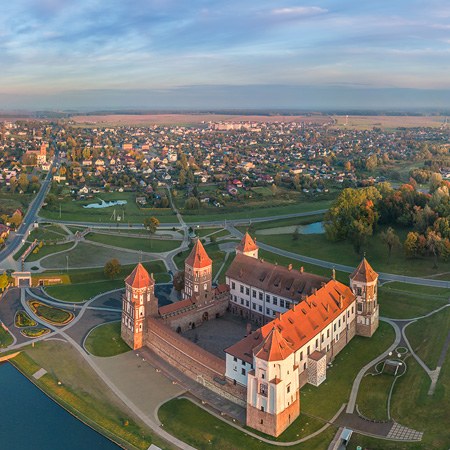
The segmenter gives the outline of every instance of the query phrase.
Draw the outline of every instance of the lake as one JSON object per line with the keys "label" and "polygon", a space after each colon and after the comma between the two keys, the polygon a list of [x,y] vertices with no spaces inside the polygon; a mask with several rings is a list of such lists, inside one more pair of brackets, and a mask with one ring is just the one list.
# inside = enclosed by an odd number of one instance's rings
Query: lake
{"label": "lake", "polygon": [[0,410],[0,448],[4,449],[19,450],[43,449],[52,450],[116,450],[120,447],[82,423],[49,398],[43,393],[9,363],[2,363],[0,367],[0,379],[2,406]]}
{"label": "lake", "polygon": [[299,234],[305,234],[303,235],[312,234],[321,234],[325,233],[324,225],[322,221],[303,225],[295,225],[278,227],[259,230],[256,231],[256,235],[270,235],[291,234],[295,232],[296,229]]}

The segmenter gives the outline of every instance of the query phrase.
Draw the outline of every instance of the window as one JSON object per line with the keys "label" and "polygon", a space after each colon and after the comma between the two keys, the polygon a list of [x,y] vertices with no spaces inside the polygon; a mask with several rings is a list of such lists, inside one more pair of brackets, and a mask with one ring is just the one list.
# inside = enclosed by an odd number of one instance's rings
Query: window
{"label": "window", "polygon": [[240,285],[240,292],[243,293],[244,293],[244,286],[242,285]]}
{"label": "window", "polygon": [[360,296],[362,295],[362,291],[361,287],[357,287],[357,295]]}
{"label": "window", "polygon": [[300,361],[304,360],[303,359],[303,351],[301,351],[300,354]]}
{"label": "window", "polygon": [[347,318],[351,317],[350,316],[350,311],[347,311]]}
{"label": "window", "polygon": [[244,305],[244,300],[242,297],[240,300],[241,305]]}
{"label": "window", "polygon": [[310,353],[310,346],[308,346],[307,349],[307,354],[309,357]]}
{"label": "window", "polygon": [[262,305],[259,305],[259,309],[258,307],[259,312],[262,312]]}
{"label": "window", "polygon": [[357,308],[358,312],[362,312],[363,311],[363,307],[362,303],[358,303],[357,306]]}
{"label": "window", "polygon": [[250,295],[250,290],[247,286],[246,289],[246,295]]}
{"label": "window", "polygon": [[233,357],[233,361],[236,362],[237,362],[237,357]]}
{"label": "window", "polygon": [[[264,412],[264,406],[261,406],[261,412]],[[262,424],[262,419],[261,422]]]}
{"label": "window", "polygon": [[270,303],[270,295],[266,294],[266,302]]}
{"label": "window", "polygon": [[334,332],[336,332],[336,323],[334,323]]}
{"label": "window", "polygon": [[241,370],[241,374],[244,375],[246,375],[246,371],[245,368],[242,368]]}
{"label": "window", "polygon": [[307,365],[305,361],[303,368],[305,371],[307,367]]}
{"label": "window", "polygon": [[241,360],[241,363],[244,367],[245,365],[246,364],[244,360]]}
{"label": "window", "polygon": [[278,300],[277,297],[274,296],[273,299],[273,305],[277,305],[278,304]]}
{"label": "window", "polygon": [[255,298],[256,298],[256,292],[254,289],[252,292],[252,297]]}
{"label": "window", "polygon": [[338,326],[341,327],[341,319],[339,319],[338,322]]}
{"label": "window", "polygon": [[232,289],[235,289],[235,282],[232,282],[231,285]]}
{"label": "window", "polygon": [[353,305],[351,311],[353,315],[354,312],[354,307]]}
{"label": "window", "polygon": [[263,300],[263,293],[261,292],[259,292],[259,300]]}
{"label": "window", "polygon": [[284,309],[285,303],[283,299],[282,299],[280,299],[280,307],[283,307]]}
{"label": "window", "polygon": [[268,308],[266,308],[266,315],[270,315],[271,314],[271,310]]}
{"label": "window", "polygon": [[327,338],[331,337],[330,336],[330,330],[328,327],[327,332]]}
{"label": "window", "polygon": [[253,302],[252,305],[252,309],[255,310],[256,310],[256,303]]}
{"label": "window", "polygon": [[287,387],[287,392],[289,395],[290,391],[291,385],[289,384]]}
{"label": "window", "polygon": [[285,306],[288,310],[290,307],[290,302],[286,301],[285,304]]}
{"label": "window", "polygon": [[260,387],[259,393],[264,396],[267,396],[268,392],[268,387],[266,383],[262,383],[261,382]]}
{"label": "window", "polygon": [[316,350],[318,348],[319,344],[319,340],[317,337],[316,342],[316,346],[315,344]]}
{"label": "window", "polygon": [[246,307],[248,308],[249,307],[249,303],[250,303],[247,299],[246,302]]}
{"label": "window", "polygon": [[324,336],[322,332],[321,337],[321,343],[325,342],[324,341]]}
{"label": "window", "polygon": [[234,295],[234,301],[237,302],[237,297],[238,296]]}

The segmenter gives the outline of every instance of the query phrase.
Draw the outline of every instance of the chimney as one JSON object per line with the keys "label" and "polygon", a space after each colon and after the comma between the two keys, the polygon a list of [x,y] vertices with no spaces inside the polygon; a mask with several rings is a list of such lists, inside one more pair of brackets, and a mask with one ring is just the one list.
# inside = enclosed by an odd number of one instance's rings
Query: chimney
{"label": "chimney", "polygon": [[280,312],[276,312],[275,318],[278,319],[280,318],[281,314]]}
{"label": "chimney", "polygon": [[304,268],[305,267],[301,266],[300,271],[300,273],[304,273]]}
{"label": "chimney", "polygon": [[334,267],[332,270],[332,279],[335,280],[336,279],[336,275]]}
{"label": "chimney", "polygon": [[289,264],[288,266],[288,270],[291,271],[292,269],[292,264]]}
{"label": "chimney", "polygon": [[313,294],[316,294],[317,293],[317,289],[315,286],[312,291]]}
{"label": "chimney", "polygon": [[342,294],[339,294],[339,308],[342,309],[343,307],[343,298]]}

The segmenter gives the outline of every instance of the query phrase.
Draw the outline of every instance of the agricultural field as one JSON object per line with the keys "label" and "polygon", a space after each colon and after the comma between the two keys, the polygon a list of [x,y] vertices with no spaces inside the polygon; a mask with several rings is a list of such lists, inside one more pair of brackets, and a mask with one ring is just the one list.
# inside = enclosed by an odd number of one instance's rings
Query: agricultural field
{"label": "agricultural field", "polygon": [[338,128],[366,130],[372,130],[373,128],[390,129],[394,129],[403,127],[406,128],[427,127],[438,128],[443,124],[445,118],[438,116],[366,116],[356,116],[350,115],[348,116],[343,115],[339,116],[331,116],[336,122],[334,126]]}

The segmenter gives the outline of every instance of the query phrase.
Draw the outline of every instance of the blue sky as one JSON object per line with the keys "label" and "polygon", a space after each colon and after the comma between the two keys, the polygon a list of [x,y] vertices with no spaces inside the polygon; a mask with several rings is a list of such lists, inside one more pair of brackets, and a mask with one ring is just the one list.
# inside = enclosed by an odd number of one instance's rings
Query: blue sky
{"label": "blue sky", "polygon": [[189,0],[13,0],[3,3],[0,18],[0,109],[19,108],[119,107],[176,108],[235,108],[256,107],[281,108],[450,107],[450,2],[442,0],[339,1]]}

